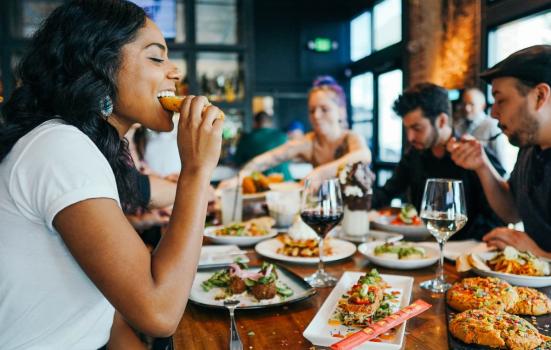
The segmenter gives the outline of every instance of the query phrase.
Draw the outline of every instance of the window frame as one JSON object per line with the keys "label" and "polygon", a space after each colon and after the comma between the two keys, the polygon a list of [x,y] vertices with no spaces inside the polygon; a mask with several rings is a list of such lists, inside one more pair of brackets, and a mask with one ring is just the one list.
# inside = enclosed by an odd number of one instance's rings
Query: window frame
{"label": "window frame", "polygon": [[[401,18],[402,30],[401,41],[378,51],[373,51],[373,30],[371,30],[371,54],[356,61],[351,61],[349,53],[350,62],[345,69],[345,73],[348,79],[347,84],[347,91],[351,92],[351,78],[370,71],[373,75],[373,118],[372,122],[373,132],[373,139],[368,143],[372,145],[370,149],[372,153],[372,169],[376,174],[382,170],[386,170],[393,171],[399,162],[390,162],[384,161],[379,158],[379,144],[380,138],[379,131],[380,117],[378,112],[379,106],[379,87],[377,83],[379,75],[399,68],[402,72],[402,83],[404,88],[408,85],[409,77],[409,73],[406,66],[407,60],[403,58],[407,56],[406,39],[408,35],[407,21],[408,15],[408,5],[406,0],[401,0],[402,13]],[[382,1],[372,1],[371,3],[358,9],[351,17],[350,21],[367,11],[373,11],[373,6]],[[348,123],[352,129],[353,124],[351,98],[348,101],[348,109],[351,113],[348,117]],[[407,142],[404,130],[402,125],[402,147],[401,154],[403,155],[405,147]],[[373,15],[371,15],[371,26],[373,29]]]}

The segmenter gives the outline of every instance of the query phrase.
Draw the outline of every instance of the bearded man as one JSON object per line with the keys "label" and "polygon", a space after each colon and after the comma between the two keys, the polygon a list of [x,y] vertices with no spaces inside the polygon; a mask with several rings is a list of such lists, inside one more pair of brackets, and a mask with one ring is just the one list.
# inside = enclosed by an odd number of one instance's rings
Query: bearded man
{"label": "bearded man", "polygon": [[[421,83],[408,88],[394,103],[393,109],[402,118],[408,141],[410,146],[403,156],[391,177],[382,188],[375,189],[373,197],[374,208],[387,206],[394,197],[405,195],[407,201],[413,204],[419,212],[426,180],[430,178],[445,178],[462,180],[464,186],[468,219],[467,223],[464,228],[457,232],[451,239],[481,239],[485,233],[498,226],[503,225],[501,221],[490,207],[485,197],[480,181],[474,171],[465,169],[455,164],[447,150],[446,145],[453,135],[451,125],[451,106],[446,88],[430,83]],[[489,160],[502,175],[504,171],[496,157],[489,154]]]}
{"label": "bearded man", "polygon": [[515,223],[522,219],[524,226],[524,232],[505,227],[497,228],[483,238],[488,244],[500,248],[510,245],[520,250],[528,250],[537,255],[551,258],[551,62],[551,45],[537,45],[516,52],[480,75],[482,79],[491,84],[495,102],[492,108],[491,116],[498,120],[499,126],[512,144],[520,147],[519,155],[509,181],[504,180],[495,170],[480,142],[468,138],[449,143],[448,147],[456,164],[477,173],[490,204],[504,222]]}

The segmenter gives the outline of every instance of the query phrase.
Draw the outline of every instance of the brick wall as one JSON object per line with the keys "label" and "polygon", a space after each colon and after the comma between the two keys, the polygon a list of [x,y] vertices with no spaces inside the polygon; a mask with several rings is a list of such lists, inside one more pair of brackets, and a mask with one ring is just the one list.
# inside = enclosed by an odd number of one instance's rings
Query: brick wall
{"label": "brick wall", "polygon": [[409,0],[409,16],[408,20],[409,32],[407,47],[409,54],[410,85],[424,81],[430,81],[450,89],[456,89],[475,84],[480,68],[480,64],[481,0]]}

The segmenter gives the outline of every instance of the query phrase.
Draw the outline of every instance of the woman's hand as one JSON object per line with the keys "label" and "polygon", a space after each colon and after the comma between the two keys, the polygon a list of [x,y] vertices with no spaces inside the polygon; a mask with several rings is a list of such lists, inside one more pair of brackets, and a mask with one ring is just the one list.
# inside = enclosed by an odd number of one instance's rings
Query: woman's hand
{"label": "woman's hand", "polygon": [[217,117],[222,113],[220,109],[210,104],[206,97],[202,96],[187,96],[182,104],[178,126],[178,146],[181,160],[183,164],[181,169],[194,171],[205,170],[211,173],[216,166],[220,156],[222,137],[222,129],[223,121]]}

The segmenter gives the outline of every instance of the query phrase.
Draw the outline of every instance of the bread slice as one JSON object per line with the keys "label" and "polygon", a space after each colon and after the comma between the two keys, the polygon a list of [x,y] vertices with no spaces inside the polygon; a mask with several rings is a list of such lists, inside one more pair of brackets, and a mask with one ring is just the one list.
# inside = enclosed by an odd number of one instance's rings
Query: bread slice
{"label": "bread slice", "polygon": [[478,255],[474,254],[470,254],[469,256],[468,254],[468,260],[471,265],[472,266],[480,270],[485,271],[491,271],[491,270],[486,264]]}
{"label": "bread slice", "polygon": [[464,272],[468,271],[472,269],[472,266],[469,261],[469,255],[465,254],[461,254],[456,260],[455,263],[457,272]]}

